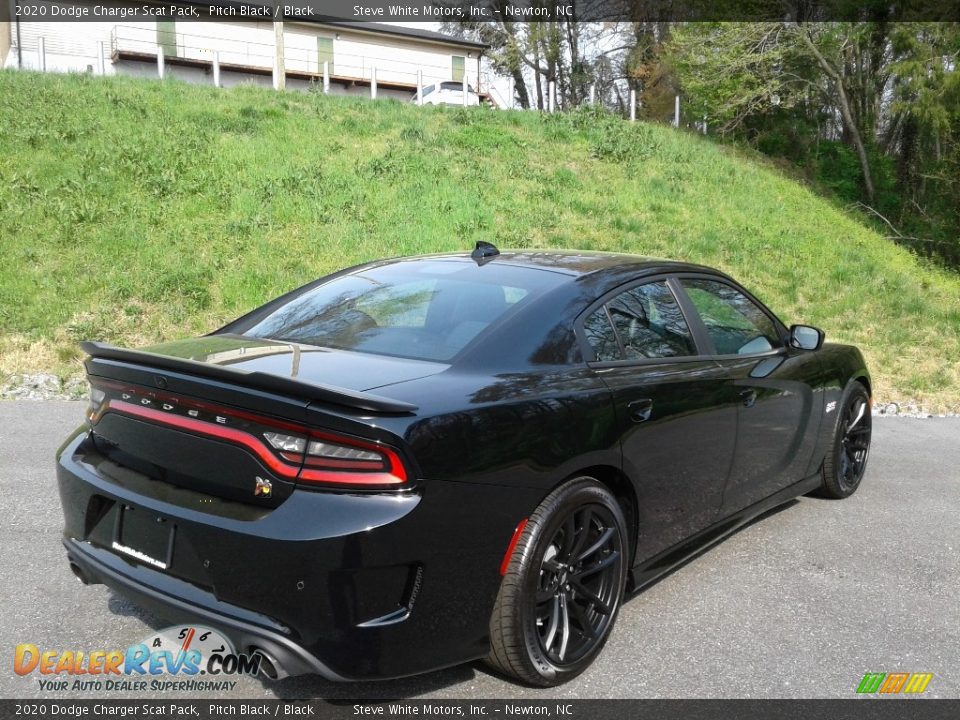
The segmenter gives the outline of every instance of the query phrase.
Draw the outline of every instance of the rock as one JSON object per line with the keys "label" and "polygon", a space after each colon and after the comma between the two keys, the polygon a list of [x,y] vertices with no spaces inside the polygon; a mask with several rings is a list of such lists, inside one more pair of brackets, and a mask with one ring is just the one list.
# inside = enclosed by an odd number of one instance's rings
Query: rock
{"label": "rock", "polygon": [[0,399],[27,400],[74,399],[81,399],[86,396],[86,381],[81,378],[72,378],[63,384],[58,376],[50,373],[35,373],[33,374],[21,374],[9,376],[5,383],[0,387]]}

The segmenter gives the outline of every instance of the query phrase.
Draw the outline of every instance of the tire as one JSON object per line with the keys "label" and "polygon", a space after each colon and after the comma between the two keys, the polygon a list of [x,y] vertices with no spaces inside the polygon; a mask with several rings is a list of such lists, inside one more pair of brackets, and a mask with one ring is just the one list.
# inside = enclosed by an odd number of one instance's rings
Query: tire
{"label": "tire", "polygon": [[491,649],[487,662],[504,674],[533,686],[548,687],[564,683],[584,671],[600,652],[614,625],[622,600],[628,562],[626,524],[621,507],[609,490],[593,478],[579,477],[554,490],[541,503],[524,526],[501,583],[490,624]]}
{"label": "tire", "polygon": [[832,444],[825,457],[822,466],[822,484],[816,495],[833,499],[843,499],[852,495],[858,488],[863,479],[869,454],[872,425],[868,390],[857,380],[848,385],[835,420]]}

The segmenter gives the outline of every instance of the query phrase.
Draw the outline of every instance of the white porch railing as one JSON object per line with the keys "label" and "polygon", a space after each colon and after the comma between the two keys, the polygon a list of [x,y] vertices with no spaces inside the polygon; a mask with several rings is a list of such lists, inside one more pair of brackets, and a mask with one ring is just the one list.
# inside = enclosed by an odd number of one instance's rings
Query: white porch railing
{"label": "white porch railing", "polygon": [[[275,59],[274,43],[253,41],[176,31],[165,32],[154,27],[143,27],[119,25],[113,28],[111,36],[111,50],[114,56],[134,54],[145,58],[156,56],[158,45],[163,47],[168,63],[177,60],[212,64],[214,53],[218,56],[220,67],[264,71],[273,70]],[[425,85],[452,80],[451,67],[438,56],[438,62],[413,63],[391,57],[387,47],[376,54],[359,55],[336,51],[329,65],[332,80],[355,80],[370,82],[375,68],[378,85],[400,84],[415,90],[419,72]],[[321,78],[323,73],[323,62],[330,59],[314,48],[297,47],[288,40],[284,45],[284,66],[287,74]],[[486,79],[467,67],[466,72],[469,84],[479,91],[483,90],[479,85]]]}

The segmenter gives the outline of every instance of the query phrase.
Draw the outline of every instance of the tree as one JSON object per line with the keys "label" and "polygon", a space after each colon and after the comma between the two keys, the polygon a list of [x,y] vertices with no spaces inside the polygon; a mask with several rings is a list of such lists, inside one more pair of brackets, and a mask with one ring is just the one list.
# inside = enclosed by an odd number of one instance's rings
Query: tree
{"label": "tree", "polygon": [[[513,78],[518,100],[522,107],[535,107],[542,110],[548,106],[548,82],[555,81],[558,103],[561,108],[571,108],[582,104],[589,96],[591,85],[599,81],[606,87],[598,97],[610,98],[610,89],[625,77],[623,58],[633,45],[626,30],[630,24],[579,22],[580,11],[591,12],[591,5],[604,0],[571,0],[572,13],[554,21],[518,22],[503,20],[507,15],[503,12],[494,15],[499,19],[481,22],[464,20],[444,22],[444,28],[448,33],[483,41],[491,46],[487,54],[495,71]],[[492,8],[502,10],[506,3],[502,0],[493,0]]]}
{"label": "tree", "polygon": [[[865,138],[870,136],[876,124],[876,105],[886,81],[876,82],[876,68],[865,64],[864,38],[877,42],[860,24],[820,23],[718,23],[706,25],[688,25],[677,29],[671,48],[671,59],[677,69],[689,101],[710,118],[721,134],[733,132],[750,117],[793,109],[802,112],[801,106],[811,104],[811,95],[818,95],[821,108],[826,105],[827,115],[839,116],[839,134],[856,152],[860,165],[864,194],[868,202],[874,201],[875,189]],[[865,83],[865,71],[873,79]]]}
{"label": "tree", "polygon": [[[886,8],[878,6],[864,23],[786,23],[690,24],[675,26],[666,61],[675,69],[690,108],[709,116],[714,132],[752,142],[763,150],[787,156],[817,173],[846,173],[849,159],[859,171],[859,195],[893,232],[892,237],[924,253],[932,252],[960,265],[960,71],[960,25],[953,23],[890,23]],[[844,182],[828,183],[844,197],[850,197]],[[830,151],[845,147],[848,155],[831,160]]]}
{"label": "tree", "polygon": [[[522,108],[530,108],[530,99],[524,73],[524,64],[522,56],[525,49],[525,43],[520,36],[522,29],[521,24],[505,20],[492,22],[462,20],[444,22],[443,27],[446,32],[462,37],[481,41],[491,46],[487,54],[495,73],[513,78],[515,97],[510,100],[517,100]],[[493,5],[501,10],[501,3],[496,0]],[[499,17],[505,16],[501,11]]]}

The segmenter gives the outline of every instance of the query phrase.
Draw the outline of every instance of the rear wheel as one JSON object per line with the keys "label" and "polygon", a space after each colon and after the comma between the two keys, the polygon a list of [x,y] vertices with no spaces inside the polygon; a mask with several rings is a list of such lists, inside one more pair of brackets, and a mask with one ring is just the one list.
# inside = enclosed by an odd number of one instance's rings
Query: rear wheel
{"label": "rear wheel", "polygon": [[824,497],[842,499],[850,496],[857,490],[863,478],[868,458],[872,431],[872,420],[868,392],[861,383],[854,381],[848,388],[837,417],[833,445],[824,460],[822,471],[823,483],[818,494]]}
{"label": "rear wheel", "polygon": [[626,525],[623,513],[616,499],[607,488],[592,478],[583,477],[566,484],[548,495],[530,518],[523,530],[504,577],[491,620],[491,651],[488,662],[502,672],[533,685],[553,686],[571,679],[586,669],[602,648],[613,626],[621,603],[626,574]]}

